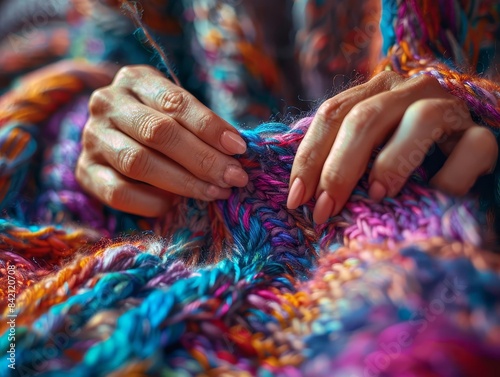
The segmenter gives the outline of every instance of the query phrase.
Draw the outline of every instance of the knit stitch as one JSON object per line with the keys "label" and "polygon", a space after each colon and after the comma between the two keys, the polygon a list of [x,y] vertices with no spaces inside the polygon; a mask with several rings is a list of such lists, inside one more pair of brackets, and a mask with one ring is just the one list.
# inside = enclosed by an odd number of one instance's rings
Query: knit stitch
{"label": "knit stitch", "polygon": [[[398,197],[375,204],[368,198],[366,180],[361,181],[341,214],[322,227],[312,224],[312,201],[295,211],[286,210],[287,187],[293,155],[312,118],[303,118],[291,127],[278,123],[266,124],[255,130],[242,132],[249,150],[238,159],[251,177],[249,186],[234,191],[228,200],[208,203],[185,199],[157,225],[164,237],[146,233],[98,243],[95,231],[77,226],[23,228],[13,222],[3,222],[4,246],[10,245],[14,252],[2,253],[2,275],[5,279],[7,266],[15,264],[18,286],[16,308],[16,362],[19,373],[41,372],[41,376],[129,374],[217,375],[240,372],[250,375],[294,375],[329,376],[377,374],[398,375],[403,370],[420,375],[449,369],[453,375],[466,375],[480,365],[481,375],[492,375],[499,363],[498,312],[500,274],[498,256],[480,249],[482,236],[481,217],[472,198],[457,200],[425,187],[421,180],[423,172],[417,172]],[[63,114],[63,124],[83,110],[79,103]],[[421,361],[435,354],[435,348],[448,356],[422,365]],[[0,348],[6,351],[8,344],[4,336]],[[6,321],[1,322],[2,333],[6,330]],[[458,356],[467,351],[469,358]],[[68,205],[67,211],[79,211]]]}

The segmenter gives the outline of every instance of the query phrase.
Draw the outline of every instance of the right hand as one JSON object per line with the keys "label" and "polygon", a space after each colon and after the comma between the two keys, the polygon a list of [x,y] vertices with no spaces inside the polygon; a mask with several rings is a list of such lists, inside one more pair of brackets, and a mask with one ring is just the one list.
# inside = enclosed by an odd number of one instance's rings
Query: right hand
{"label": "right hand", "polygon": [[237,160],[229,156],[246,152],[246,146],[236,129],[219,117],[190,94],[167,79],[161,73],[149,66],[127,66],[118,71],[111,85],[95,91],[89,100],[90,117],[84,129],[82,139],[83,149],[77,164],[76,175],[78,181],[84,189],[111,207],[126,212],[149,217],[161,216],[168,209],[174,196],[179,195],[203,200],[228,199],[232,187],[244,187],[248,182],[248,177]]}

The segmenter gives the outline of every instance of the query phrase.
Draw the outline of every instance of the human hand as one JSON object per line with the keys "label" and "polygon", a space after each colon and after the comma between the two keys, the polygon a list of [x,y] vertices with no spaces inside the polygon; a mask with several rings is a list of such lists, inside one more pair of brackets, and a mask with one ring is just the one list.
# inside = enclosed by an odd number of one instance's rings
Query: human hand
{"label": "human hand", "polygon": [[92,94],[89,105],[90,117],[84,129],[82,139],[83,149],[77,165],[76,177],[83,188],[109,206],[122,211],[149,217],[159,216],[167,210],[174,194],[205,200],[224,199],[229,197],[231,186],[242,187],[248,183],[248,177],[237,160],[229,155],[245,153],[246,144],[234,128],[211,111],[190,94],[167,79],[159,72],[149,66],[129,66],[121,69],[110,86],[99,89]]}
{"label": "human hand", "polygon": [[348,90],[324,102],[318,110],[307,133],[299,146],[292,169],[290,180],[290,190],[287,205],[292,210],[315,196],[317,200],[313,214],[314,221],[318,224],[324,223],[329,217],[339,213],[367,168],[373,150],[387,142],[374,161],[368,180],[370,197],[377,201],[386,196],[393,197],[399,192],[411,174],[424,160],[426,153],[436,144],[447,156],[446,162],[431,180],[430,184],[453,195],[462,195],[468,192],[479,176],[491,172],[495,166],[498,154],[498,146],[492,131],[474,123],[464,102],[443,89],[435,78],[426,74],[407,80],[395,72],[382,72],[366,83]]}

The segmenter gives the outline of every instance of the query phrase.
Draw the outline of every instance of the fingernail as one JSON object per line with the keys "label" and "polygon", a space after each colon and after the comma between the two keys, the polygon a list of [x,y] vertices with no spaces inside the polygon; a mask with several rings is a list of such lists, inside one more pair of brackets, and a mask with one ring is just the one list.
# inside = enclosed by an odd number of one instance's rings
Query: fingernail
{"label": "fingernail", "polygon": [[335,205],[334,201],[325,190],[319,197],[315,205],[313,215],[313,219],[316,224],[322,224],[328,220],[334,209]]}
{"label": "fingernail", "polygon": [[224,131],[220,139],[221,145],[229,152],[233,154],[241,154],[245,152],[247,148],[246,144],[242,138],[237,134],[233,132],[229,131]]}
{"label": "fingernail", "polygon": [[386,196],[387,192],[386,188],[379,182],[380,181],[374,180],[370,186],[368,194],[369,194],[370,198],[371,198],[377,202],[381,200]]}
{"label": "fingernail", "polygon": [[293,182],[291,187],[289,193],[287,201],[287,207],[292,210],[297,208],[302,202],[304,195],[305,191],[305,187],[301,179],[300,178],[296,178]]}
{"label": "fingernail", "polygon": [[224,175],[224,180],[229,186],[244,187],[248,182],[248,176],[246,172],[241,168],[237,166],[233,165],[231,165],[226,168]]}

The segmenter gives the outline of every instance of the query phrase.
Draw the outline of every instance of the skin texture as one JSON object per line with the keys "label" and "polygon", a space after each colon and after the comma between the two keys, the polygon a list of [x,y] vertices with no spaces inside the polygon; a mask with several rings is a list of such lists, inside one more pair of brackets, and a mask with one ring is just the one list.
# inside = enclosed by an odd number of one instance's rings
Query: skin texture
{"label": "skin texture", "polygon": [[[431,181],[432,185],[454,195],[466,195],[479,176],[493,171],[498,155],[498,147],[494,136],[489,130],[474,123],[464,103],[444,90],[435,79],[427,75],[406,79],[394,72],[382,72],[366,83],[352,88],[324,102],[318,110],[311,126],[299,147],[292,169],[288,207],[294,209],[315,197],[314,220],[318,225],[340,212],[358,181],[365,172],[373,150],[384,144],[373,165],[369,178],[369,194],[375,200],[395,196],[401,189],[414,169],[422,163],[427,152],[436,145],[448,156],[446,163]],[[246,145],[234,128],[181,88],[174,85],[159,72],[148,66],[130,66],[121,69],[110,85],[94,92],[90,101],[90,117],[83,133],[83,151],[78,162],[76,174],[82,187],[112,208],[144,216],[161,216],[178,195],[205,200],[224,199],[229,196],[231,187],[244,187],[248,182],[248,177],[232,154],[244,153]]]}
{"label": "skin texture", "polygon": [[246,146],[236,130],[183,89],[175,85],[156,70],[148,66],[127,66],[119,71],[110,85],[94,92],[89,102],[90,116],[82,136],[83,150],[77,165],[76,176],[83,188],[111,207],[123,211],[149,217],[160,216],[168,209],[176,195],[180,195],[205,200],[223,199],[229,197],[231,187],[244,187],[248,182],[248,177],[237,160],[231,156],[245,152]]}
{"label": "skin texture", "polygon": [[386,196],[393,197],[399,192],[414,169],[422,163],[427,152],[436,145],[448,156],[444,165],[432,179],[430,184],[453,195],[465,195],[481,175],[489,173],[494,169],[498,154],[498,147],[494,136],[491,131],[474,123],[466,106],[462,101],[446,92],[432,76],[423,75],[408,80],[393,72],[382,72],[366,83],[350,89],[324,102],[318,110],[310,127],[298,149],[291,173],[288,207],[293,210],[313,197],[317,199],[313,215],[314,221],[319,224],[326,222],[329,217],[338,214],[366,169],[373,150],[384,144],[383,148],[376,158],[369,176],[369,195],[377,201]]}

